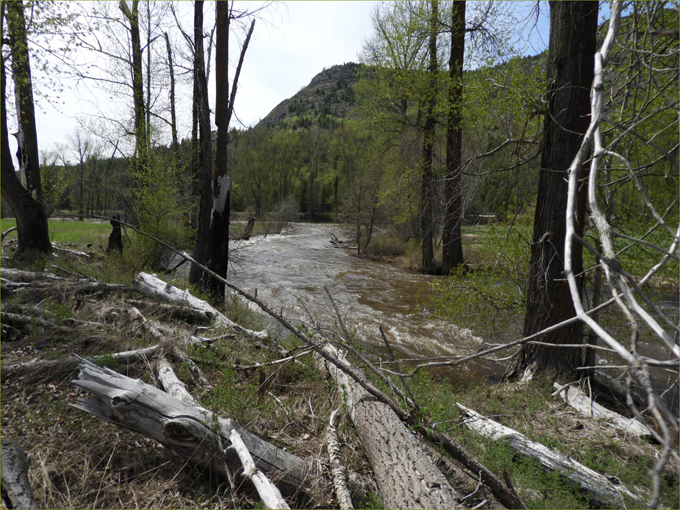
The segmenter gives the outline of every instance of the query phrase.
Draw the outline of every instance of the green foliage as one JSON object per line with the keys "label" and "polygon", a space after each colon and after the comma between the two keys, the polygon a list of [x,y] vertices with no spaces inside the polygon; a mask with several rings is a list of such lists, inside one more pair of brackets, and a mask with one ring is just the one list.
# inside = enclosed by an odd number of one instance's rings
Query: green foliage
{"label": "green foliage", "polygon": [[521,335],[524,315],[526,295],[527,262],[530,252],[527,240],[531,238],[531,228],[527,218],[522,218],[513,227],[490,225],[463,228],[465,258],[470,266],[454,268],[447,278],[437,278],[431,283],[437,294],[432,304],[438,315],[458,324],[464,324],[482,336],[507,339]]}
{"label": "green foliage", "polygon": [[[191,232],[188,222],[192,205],[184,193],[185,189],[190,189],[190,182],[171,156],[154,153],[147,160],[148,164],[144,166],[140,165],[131,168],[131,174],[137,184],[132,192],[134,214],[138,221],[140,230],[174,247],[181,248],[189,246]],[[161,267],[172,254],[164,247],[155,241],[145,236],[138,236],[130,248],[146,267]]]}

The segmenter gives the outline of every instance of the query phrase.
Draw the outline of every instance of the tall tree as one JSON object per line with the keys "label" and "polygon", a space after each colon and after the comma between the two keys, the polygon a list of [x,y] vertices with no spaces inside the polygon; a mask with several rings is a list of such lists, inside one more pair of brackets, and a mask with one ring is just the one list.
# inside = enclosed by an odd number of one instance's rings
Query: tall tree
{"label": "tall tree", "polygon": [[16,135],[18,146],[17,156],[19,161],[20,171],[30,192],[42,200],[42,192],[39,168],[39,155],[35,117],[32,82],[23,1],[6,2],[10,46],[12,55],[12,73],[15,89],[18,130]]}
{"label": "tall tree", "polygon": [[[209,253],[210,228],[213,199],[212,174],[211,168],[212,152],[208,90],[203,39],[203,1],[197,0],[194,5],[194,92],[198,119],[199,137],[199,144],[197,158],[198,168],[197,183],[199,194],[199,210],[196,243],[194,248],[193,257],[200,263],[204,264],[208,261]],[[196,266],[192,265],[190,273],[190,282],[195,285],[199,285],[203,279],[203,271]]]}
{"label": "tall tree", "polygon": [[427,273],[434,273],[434,250],[433,205],[434,194],[433,177],[434,142],[436,131],[436,114],[435,110],[437,98],[438,65],[437,60],[437,39],[439,28],[438,0],[431,0],[428,27],[428,54],[427,83],[425,102],[425,116],[423,136],[423,148],[421,182],[420,211],[420,221],[422,248],[422,270]]}
{"label": "tall tree", "polygon": [[139,22],[139,0],[133,0],[131,10],[125,0],[120,0],[119,7],[129,24],[129,29],[131,49],[130,71],[132,76],[132,88],[134,111],[135,144],[135,163],[137,171],[143,171],[148,163],[148,144],[147,119],[144,98],[143,63],[143,58]]}
{"label": "tall tree", "polygon": [[446,148],[445,191],[445,213],[442,238],[442,273],[447,274],[455,267],[464,264],[462,247],[461,224],[462,213],[461,206],[461,175],[462,141],[463,67],[465,36],[465,1],[453,1],[451,7],[451,43],[449,61],[449,80]]}
{"label": "tall tree", "polygon": [[[590,87],[593,81],[594,57],[596,46],[598,3],[585,1],[570,2],[550,1],[550,34],[549,45],[547,107],[544,124],[544,134],[529,274],[528,300],[523,335],[528,336],[575,316],[568,284],[565,280],[563,256],[566,227],[566,212],[568,193],[567,171],[580,146],[589,123],[590,103]],[[531,374],[548,370],[567,374],[582,365],[582,350],[558,348],[542,345],[524,344],[509,367],[508,375]],[[570,325],[540,336],[537,340],[551,344],[574,344],[583,342],[581,323],[575,322]],[[577,234],[582,237],[584,225],[586,186],[582,186],[576,216]],[[572,266],[575,274],[582,274],[582,246],[576,241],[572,247]]]}
{"label": "tall tree", "polygon": [[[10,44],[15,85],[17,92],[17,109],[19,113],[20,133],[24,129],[24,143],[27,131],[33,134],[33,146],[36,152],[34,161],[23,156],[23,152],[34,149],[28,147],[19,140],[19,149],[22,154],[19,158],[20,164],[31,164],[26,174],[27,187],[23,186],[15,172],[9,145],[6,102],[6,77],[4,56],[1,63],[1,148],[1,184],[2,194],[10,205],[16,217],[19,243],[18,252],[31,252],[50,253],[51,249],[47,220],[44,208],[38,200],[41,194],[37,139],[35,135],[35,118],[33,114],[33,99],[30,75],[30,66],[22,2],[0,2],[0,41],[5,45],[4,28],[5,7],[8,7],[8,26],[10,30]],[[22,117],[25,123],[22,129]]]}

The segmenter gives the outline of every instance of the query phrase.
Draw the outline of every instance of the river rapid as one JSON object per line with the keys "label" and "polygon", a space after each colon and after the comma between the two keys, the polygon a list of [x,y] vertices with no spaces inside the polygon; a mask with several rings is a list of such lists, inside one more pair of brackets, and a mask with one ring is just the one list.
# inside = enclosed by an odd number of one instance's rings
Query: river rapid
{"label": "river rapid", "polygon": [[[338,307],[347,329],[356,333],[358,340],[368,352],[385,360],[388,353],[377,327],[382,326],[391,345],[399,358],[423,358],[466,355],[478,351],[485,342],[469,330],[441,320],[434,316],[428,308],[432,292],[429,287],[432,277],[406,271],[389,264],[359,259],[348,249],[336,248],[331,244],[331,232],[341,239],[352,238],[345,225],[295,223],[281,235],[258,236],[248,241],[233,242],[228,280],[250,293],[254,293],[274,309],[281,310],[290,319],[315,323],[326,328],[336,328],[337,319],[324,286],[328,287]],[[497,363],[479,360],[446,371],[446,376],[461,383],[499,373],[502,369]]]}

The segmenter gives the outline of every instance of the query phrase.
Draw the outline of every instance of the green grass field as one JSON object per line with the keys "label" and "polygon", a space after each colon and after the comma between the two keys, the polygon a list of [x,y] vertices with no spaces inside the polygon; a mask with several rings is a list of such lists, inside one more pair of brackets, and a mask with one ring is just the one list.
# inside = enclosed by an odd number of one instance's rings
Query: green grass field
{"label": "green grass field", "polygon": [[[86,244],[90,243],[107,245],[108,237],[112,229],[111,225],[107,222],[80,221],[74,220],[48,220],[50,236],[51,241],[64,244]],[[16,226],[16,219],[2,219],[0,222],[0,230],[4,232],[11,228]],[[14,231],[8,235],[6,239],[16,238],[17,233]]]}

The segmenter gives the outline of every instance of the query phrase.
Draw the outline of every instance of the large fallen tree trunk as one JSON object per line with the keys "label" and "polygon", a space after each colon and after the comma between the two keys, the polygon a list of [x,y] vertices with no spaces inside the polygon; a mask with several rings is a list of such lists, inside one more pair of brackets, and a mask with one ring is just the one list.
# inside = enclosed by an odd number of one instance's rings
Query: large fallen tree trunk
{"label": "large fallen tree trunk", "polygon": [[506,440],[514,450],[523,456],[537,459],[546,469],[559,472],[589,494],[598,505],[606,507],[621,508],[625,507],[624,495],[634,500],[639,499],[622,484],[615,484],[605,476],[579,463],[568,456],[550,449],[540,443],[531,440],[517,431],[494,421],[460,404],[456,404],[470,417],[463,422],[468,427],[481,435],[496,440]]}
{"label": "large fallen tree trunk", "polygon": [[226,451],[233,429],[237,430],[253,456],[258,468],[273,478],[287,495],[302,491],[307,492],[306,484],[310,475],[316,476],[311,465],[300,458],[276,447],[251,434],[232,420],[218,417],[208,410],[198,406],[187,405],[163,391],[136,379],[132,379],[107,368],[100,367],[82,358],[80,365],[79,379],[72,381],[74,385],[94,395],[94,398],[82,398],[72,406],[94,415],[101,419],[153,438],[165,446],[177,458],[208,469],[223,478],[228,479],[228,469],[232,472],[241,467],[240,460],[235,453]]}
{"label": "large fallen tree trunk", "polygon": [[[160,390],[139,380],[131,378],[81,359],[79,379],[72,381],[74,385],[93,394],[95,398],[82,398],[72,406],[94,415],[101,419],[152,438],[164,445],[176,458],[209,469],[220,478],[229,479],[229,474],[241,468],[240,459],[234,451],[228,448],[232,430],[238,431],[252,456],[258,469],[269,476],[286,495],[293,495],[301,492],[312,496],[330,491],[330,483],[322,477],[318,466],[264,441],[246,430],[232,420],[219,417],[210,411],[199,406],[188,405]],[[353,472],[350,481],[353,497],[363,501],[365,497],[365,480]]]}
{"label": "large fallen tree trunk", "polygon": [[266,330],[258,332],[250,330],[239,325],[232,321],[206,302],[194,296],[187,290],[181,290],[163,281],[155,276],[140,272],[133,281],[134,287],[147,296],[179,306],[184,306],[201,312],[213,318],[217,323],[236,330],[249,336],[261,340],[266,340],[269,335]]}
{"label": "large fallen tree trunk", "polygon": [[[438,469],[423,446],[412,431],[408,429],[391,408],[375,399],[344,372],[331,363],[325,363],[326,368],[336,382],[372,466],[383,503],[385,508],[419,508],[426,509],[445,508],[461,508],[461,497],[451,486],[444,475]],[[334,357],[343,359],[342,353],[331,346],[327,344],[324,348]]]}

